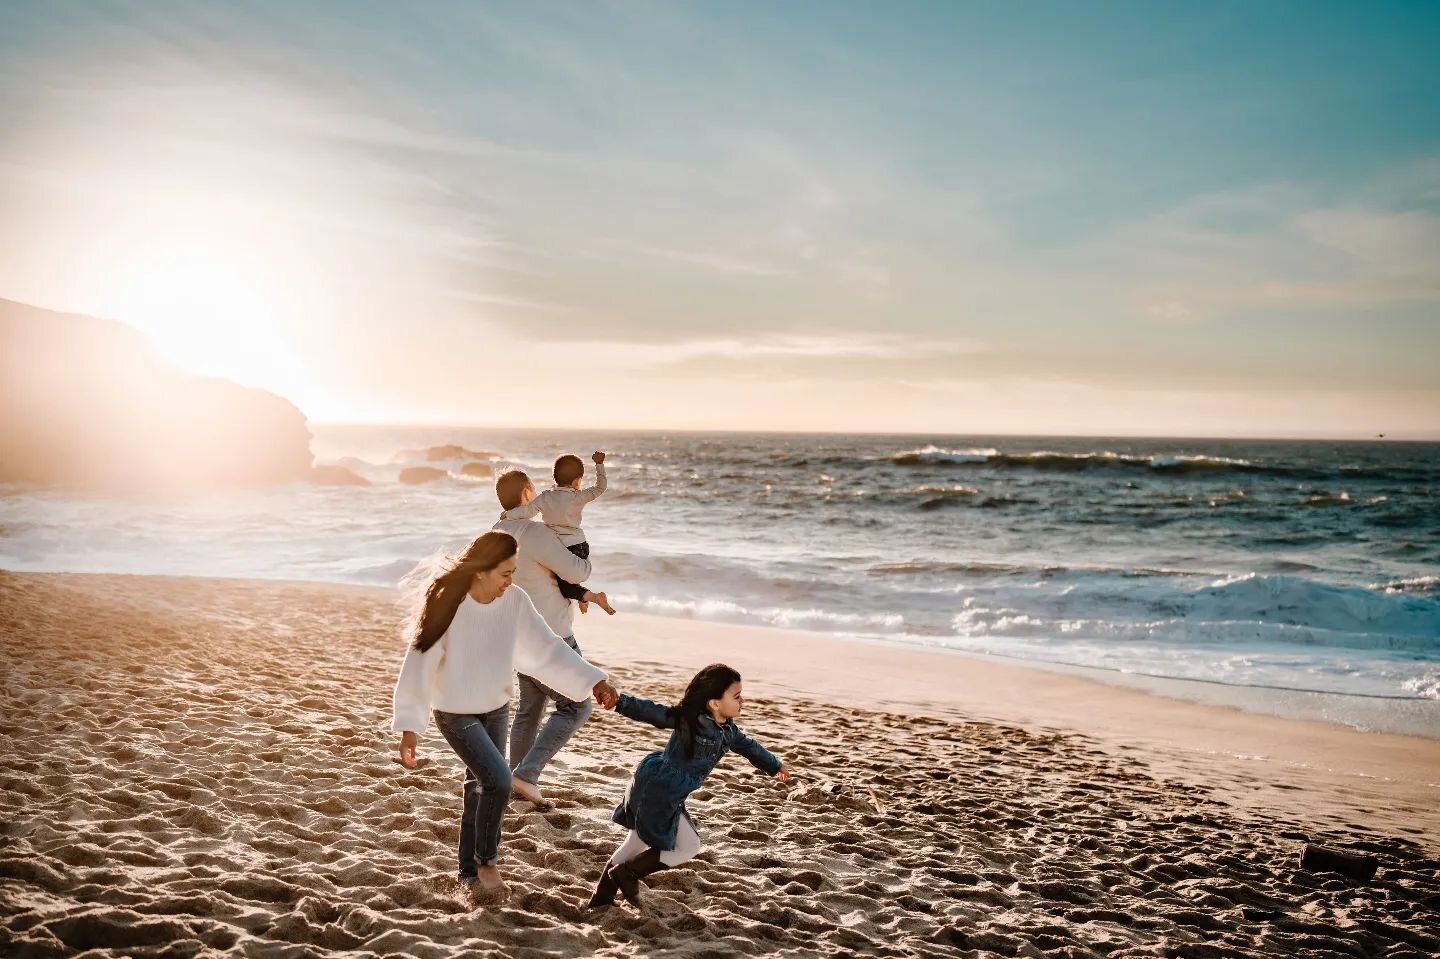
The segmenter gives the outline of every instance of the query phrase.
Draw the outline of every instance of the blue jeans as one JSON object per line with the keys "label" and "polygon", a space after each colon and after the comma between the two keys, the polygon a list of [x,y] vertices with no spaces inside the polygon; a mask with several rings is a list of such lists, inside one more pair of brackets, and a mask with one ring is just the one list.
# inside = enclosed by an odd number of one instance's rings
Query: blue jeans
{"label": "blue jeans", "polygon": [[497,709],[481,715],[454,714],[435,710],[433,714],[438,729],[466,767],[463,795],[463,809],[458,851],[458,877],[462,882],[476,879],[478,867],[496,865],[503,815],[511,793],[511,774],[502,751],[509,722],[509,703]]}
{"label": "blue jeans", "polygon": [[[545,768],[554,756],[586,721],[593,709],[592,700],[572,701],[530,677],[521,674],[518,678],[519,694],[509,745],[509,753],[515,777],[533,784],[538,784]],[[549,699],[555,702],[555,711],[541,729],[540,725]],[[572,635],[563,640],[578,653],[579,647]]]}

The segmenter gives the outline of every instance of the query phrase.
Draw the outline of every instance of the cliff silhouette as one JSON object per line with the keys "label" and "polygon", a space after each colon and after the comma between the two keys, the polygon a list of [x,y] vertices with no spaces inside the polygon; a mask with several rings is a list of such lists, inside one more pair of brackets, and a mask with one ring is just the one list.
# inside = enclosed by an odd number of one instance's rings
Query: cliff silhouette
{"label": "cliff silhouette", "polygon": [[248,486],[304,480],[311,477],[310,433],[303,413],[289,401],[263,390],[182,372],[153,357],[141,332],[116,321],[51,311],[0,298],[0,482],[126,489],[209,486]]}

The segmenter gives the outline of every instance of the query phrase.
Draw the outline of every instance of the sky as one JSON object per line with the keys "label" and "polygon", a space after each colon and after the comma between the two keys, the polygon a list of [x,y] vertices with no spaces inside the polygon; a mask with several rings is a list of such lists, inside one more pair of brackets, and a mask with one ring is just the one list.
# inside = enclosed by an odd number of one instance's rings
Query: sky
{"label": "sky", "polygon": [[1440,57],[1440,6],[1429,3],[927,3],[378,3],[5,0],[0,6],[0,298],[119,319],[148,332],[157,353],[185,368],[275,390],[318,421],[631,428],[1213,436],[1440,436]]}

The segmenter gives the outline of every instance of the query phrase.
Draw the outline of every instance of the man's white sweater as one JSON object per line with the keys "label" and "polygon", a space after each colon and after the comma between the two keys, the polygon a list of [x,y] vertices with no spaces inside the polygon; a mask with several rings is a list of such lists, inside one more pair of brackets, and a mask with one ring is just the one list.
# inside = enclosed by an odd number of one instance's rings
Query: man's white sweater
{"label": "man's white sweater", "polygon": [[606,674],[583,659],[547,626],[524,590],[512,584],[498,599],[482,604],[466,594],[449,628],[435,644],[423,652],[413,647],[407,651],[394,693],[392,729],[424,733],[432,709],[470,715],[487,713],[507,704],[511,696],[512,678],[517,669],[573,700],[584,701]]}
{"label": "man's white sweater", "polygon": [[554,532],[540,522],[520,519],[503,519],[492,528],[513,534],[518,542],[517,566],[513,582],[524,589],[551,629],[563,638],[573,635],[574,605],[561,594],[556,583],[556,576],[572,583],[582,583],[591,576],[591,563],[569,552]]}

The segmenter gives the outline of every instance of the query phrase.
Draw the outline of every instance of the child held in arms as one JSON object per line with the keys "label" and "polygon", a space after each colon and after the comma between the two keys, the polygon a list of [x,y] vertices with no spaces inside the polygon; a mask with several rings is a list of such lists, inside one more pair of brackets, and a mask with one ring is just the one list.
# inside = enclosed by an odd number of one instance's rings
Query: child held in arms
{"label": "child held in arms", "polygon": [[[589,559],[589,545],[581,525],[583,507],[601,495],[607,490],[604,452],[595,451],[591,458],[595,464],[596,484],[582,489],[580,484],[585,474],[584,464],[578,456],[567,454],[556,459],[553,471],[556,486],[537,495],[529,504],[504,511],[501,519],[529,519],[539,513],[548,527],[557,534],[568,550],[582,559]],[[576,600],[582,613],[587,612],[589,603],[595,603],[612,616],[616,611],[609,603],[605,593],[588,590],[582,586],[557,578],[558,589],[567,599]]]}

